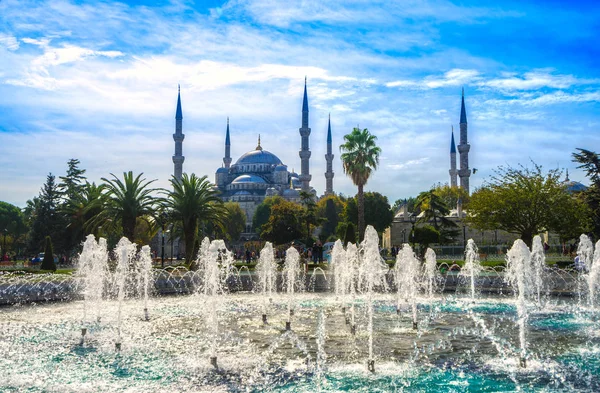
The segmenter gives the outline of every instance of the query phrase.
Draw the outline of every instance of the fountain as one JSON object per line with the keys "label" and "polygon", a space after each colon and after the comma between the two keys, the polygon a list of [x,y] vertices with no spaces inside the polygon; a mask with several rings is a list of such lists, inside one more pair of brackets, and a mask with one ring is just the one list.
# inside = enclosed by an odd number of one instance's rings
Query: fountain
{"label": "fountain", "polygon": [[528,312],[526,304],[526,298],[534,287],[533,276],[531,272],[531,253],[527,246],[521,239],[517,239],[514,243],[512,247],[507,253],[507,269],[505,279],[513,289],[517,298],[517,322],[519,327],[520,359],[519,359],[521,367],[526,367],[527,359],[526,327],[528,318]]}
{"label": "fountain", "polygon": [[294,300],[294,296],[297,287],[299,289],[303,287],[302,283],[304,282],[302,275],[303,270],[300,264],[300,256],[298,252],[294,247],[290,247],[286,252],[286,253],[283,271],[283,287],[287,293],[288,301],[288,308],[286,326],[285,325],[287,331],[291,330],[291,318],[294,312],[294,308],[293,304]]}
{"label": "fountain", "polygon": [[120,352],[122,345],[122,324],[123,320],[122,315],[123,304],[126,292],[126,287],[125,287],[129,269],[136,252],[136,244],[130,242],[127,238],[123,237],[118,243],[114,251],[117,258],[117,263],[114,278],[116,284],[118,304],[117,335],[117,339],[115,343],[115,349]]}
{"label": "fountain", "polygon": [[575,267],[579,275],[578,285],[579,283],[578,291],[579,301],[581,304],[582,290],[581,286],[583,281],[587,284],[588,296],[588,302],[591,306],[593,303],[593,293],[593,288],[590,292],[590,276],[589,272],[593,259],[594,251],[594,247],[592,242],[586,234],[581,234],[579,244],[577,250],[577,262]]}
{"label": "fountain", "polygon": [[[232,255],[221,241],[202,241],[194,270],[177,267],[152,269],[145,247],[136,255],[136,246],[123,239],[109,257],[104,239],[87,238],[79,259],[77,275],[0,273],[0,302],[10,305],[0,307],[0,391],[113,391],[429,391],[499,391],[600,392],[600,345],[595,312],[566,295],[578,294],[579,275],[590,307],[597,305],[600,247],[585,252],[587,270],[581,273],[544,266],[544,255],[535,239],[531,251],[518,240],[508,253],[507,269],[485,270],[480,281],[466,268],[472,291],[465,297],[453,291],[454,273],[437,270],[433,251],[427,250],[422,265],[407,245],[391,273],[379,254],[377,233],[369,227],[360,246],[335,244],[330,268],[318,273],[319,284],[324,276],[334,285],[315,285],[315,292],[309,292],[291,248],[279,274],[267,246],[262,252],[261,267],[236,271]],[[431,318],[421,315],[418,330],[399,329],[394,309],[406,298],[414,311],[423,304],[436,304]],[[256,322],[266,312],[286,312],[290,330],[271,328]],[[476,246],[471,244],[465,255],[468,262],[476,260]],[[76,345],[82,328],[87,329],[82,346]],[[397,285],[400,293],[388,293],[388,282]],[[149,309],[149,320],[138,317],[142,308]],[[542,295],[543,307],[532,307]],[[282,277],[281,286],[274,285],[278,274]],[[103,322],[93,322],[101,313]],[[506,293],[505,280],[512,290]]]}
{"label": "fountain", "polygon": [[541,294],[543,287],[544,277],[545,273],[546,261],[543,244],[540,236],[536,235],[533,239],[531,254],[531,272],[532,276],[533,291],[535,295],[538,306],[541,306]]}
{"label": "fountain", "polygon": [[88,235],[83,245],[83,249],[78,259],[78,263],[77,278],[80,280],[83,297],[83,312],[80,345],[84,344],[86,334],[88,329],[87,324],[87,315],[89,306],[94,307],[95,311],[96,321],[100,320],[99,311],[101,307],[102,297],[105,282],[108,271],[107,263],[108,259],[107,244],[105,239],[101,238],[96,242],[94,235]]}
{"label": "fountain", "polygon": [[425,255],[425,262],[424,269],[425,267],[426,288],[426,292],[429,298],[432,299],[435,292],[436,292],[440,279],[440,275],[437,266],[436,254],[431,248],[427,248]]}
{"label": "fountain", "polygon": [[412,313],[412,325],[415,330],[418,328],[416,299],[417,295],[417,289],[420,279],[420,275],[421,265],[409,244],[404,244],[402,248],[398,253],[394,269],[394,273],[397,289],[397,313],[400,309],[400,299],[410,302]]}
{"label": "fountain", "polygon": [[267,324],[267,306],[272,300],[272,294],[275,284],[277,266],[275,262],[273,247],[270,242],[266,242],[264,247],[260,253],[259,261],[256,266],[256,270],[258,278],[258,288],[262,295],[263,303],[263,309],[262,318],[263,324]]}
{"label": "fountain", "polygon": [[150,288],[153,284],[153,280],[151,280],[152,270],[152,260],[150,246],[144,245],[138,254],[138,258],[137,259],[139,263],[140,273],[141,278],[140,283],[142,287],[141,291],[143,294],[144,310],[143,308],[144,315],[144,319],[148,321],[150,320],[148,308],[148,300]]}
{"label": "fountain", "polygon": [[588,288],[588,292],[589,306],[593,311],[595,304],[595,299],[597,295],[597,289],[600,285],[600,239],[595,245],[595,250],[593,256],[593,260],[591,264],[587,278]]}
{"label": "fountain", "polygon": [[379,252],[379,240],[378,235],[374,228],[369,225],[365,231],[364,239],[360,246],[359,254],[360,258],[360,262],[358,268],[358,276],[361,293],[366,295],[367,304],[368,322],[367,330],[368,334],[368,345],[369,355],[367,363],[369,371],[375,372],[375,361],[373,353],[373,314],[374,316],[373,304],[374,290],[379,289],[387,290],[387,284],[385,278],[389,268],[385,262],[383,262]]}
{"label": "fountain", "polygon": [[478,249],[473,239],[469,239],[466,246],[465,255],[465,262],[460,272],[460,276],[467,277],[469,281],[470,287],[471,300],[475,301],[476,279],[480,274],[482,269],[480,263]]}

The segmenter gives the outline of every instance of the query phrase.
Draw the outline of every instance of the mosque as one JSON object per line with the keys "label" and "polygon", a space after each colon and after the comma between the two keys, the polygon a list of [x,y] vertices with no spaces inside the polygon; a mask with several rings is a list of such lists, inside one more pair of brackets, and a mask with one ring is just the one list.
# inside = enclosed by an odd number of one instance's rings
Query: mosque
{"label": "mosque", "polygon": [[[221,167],[216,170],[215,177],[215,185],[218,190],[223,201],[237,202],[246,214],[245,237],[255,232],[252,226],[252,220],[256,209],[267,196],[280,196],[289,201],[300,202],[300,191],[306,191],[316,197],[317,193],[310,185],[312,177],[310,173],[310,159],[311,155],[309,139],[311,132],[309,125],[309,113],[307,87],[305,78],[301,126],[299,130],[301,146],[299,153],[301,161],[301,170],[300,175],[291,170],[274,154],[261,147],[260,134],[255,149],[244,154],[232,165],[229,119],[227,119],[223,162]],[[174,165],[174,175],[177,180],[181,178],[184,159],[182,152],[182,145],[184,138],[182,131],[182,113],[180,91],[177,101],[175,134],[172,135],[175,142],[175,153],[172,158]],[[326,185],[325,195],[333,194],[333,164],[331,123],[329,118],[327,137],[326,172],[325,171]]]}

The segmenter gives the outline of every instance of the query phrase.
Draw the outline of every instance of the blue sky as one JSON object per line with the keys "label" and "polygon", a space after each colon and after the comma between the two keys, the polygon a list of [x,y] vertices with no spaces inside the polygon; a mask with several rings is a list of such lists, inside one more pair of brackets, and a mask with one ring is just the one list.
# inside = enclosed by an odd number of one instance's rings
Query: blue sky
{"label": "blue sky", "polygon": [[[85,1],[0,1],[0,199],[21,206],[38,193],[48,172],[63,176],[68,158],[79,158],[91,181],[126,171],[142,172],[165,188],[171,175],[177,84],[181,84],[184,121],[184,171],[213,177],[223,158],[226,117],[230,116],[233,159],[254,148],[260,133],[263,147],[279,156],[288,167],[299,170],[301,108],[304,77],[308,77],[313,185],[321,195],[324,189],[326,120],[330,112],[335,147],[356,124],[376,134],[383,151],[379,166],[365,190],[381,192],[391,200],[413,196],[439,182],[448,182],[450,127],[458,128],[461,86],[465,88],[471,150],[470,164],[479,171],[471,178],[472,187],[481,185],[498,165],[536,162],[547,168],[568,168],[572,179],[587,182],[570,158],[576,147],[600,151],[600,72],[597,66],[600,55],[600,2],[526,1],[483,2],[421,1],[278,1],[274,0],[89,2]],[[356,189],[342,172],[339,150],[334,147],[334,190],[353,195]]]}

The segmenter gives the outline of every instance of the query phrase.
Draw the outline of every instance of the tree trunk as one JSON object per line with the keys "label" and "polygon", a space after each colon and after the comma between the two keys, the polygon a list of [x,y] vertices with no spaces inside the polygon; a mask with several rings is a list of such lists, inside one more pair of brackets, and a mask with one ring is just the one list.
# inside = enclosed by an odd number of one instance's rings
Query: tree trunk
{"label": "tree trunk", "polygon": [[186,226],[184,222],[183,230],[184,228],[185,249],[186,253],[185,257],[186,259],[186,263],[190,268],[190,270],[197,270],[194,261],[193,263],[194,255],[195,242],[197,230],[197,224],[190,224]]}
{"label": "tree trunk", "polygon": [[529,233],[522,233],[521,236],[521,241],[522,239],[531,250],[532,245],[533,235],[533,234],[528,232]]}
{"label": "tree trunk", "polygon": [[123,231],[123,235],[127,238],[132,242],[134,242],[136,220],[134,217],[133,219],[129,218],[124,218],[122,223]]}
{"label": "tree trunk", "polygon": [[358,215],[359,243],[364,239],[365,228],[364,205],[364,199],[363,184],[359,184],[358,187]]}

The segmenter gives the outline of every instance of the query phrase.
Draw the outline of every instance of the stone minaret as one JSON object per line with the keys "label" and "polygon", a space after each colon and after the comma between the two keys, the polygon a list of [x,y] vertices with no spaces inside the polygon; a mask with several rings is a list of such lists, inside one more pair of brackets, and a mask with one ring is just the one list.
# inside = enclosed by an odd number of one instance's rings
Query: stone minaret
{"label": "stone minaret", "polygon": [[325,175],[326,181],[326,186],[325,195],[329,195],[333,194],[333,180],[334,174],[332,169],[332,165],[334,156],[332,153],[332,136],[331,132],[330,115],[329,117],[328,125],[327,144],[327,154],[325,155],[326,163],[326,171]]}
{"label": "stone minaret", "polygon": [[311,176],[309,173],[309,159],[311,155],[309,148],[309,138],[311,131],[309,127],[309,116],[307,92],[306,79],[305,77],[305,82],[303,102],[302,113],[302,126],[299,130],[301,137],[301,149],[299,153],[301,160],[301,172],[299,179],[302,183],[302,191],[309,191]]}
{"label": "stone minaret", "polygon": [[457,187],[457,177],[458,173],[456,163],[456,147],[454,138],[453,127],[452,128],[451,140],[450,155],[450,168],[449,172],[450,176],[450,186],[453,187]]}
{"label": "stone minaret", "polygon": [[175,153],[172,158],[174,165],[174,176],[177,181],[180,181],[182,176],[182,168],[185,158],[182,154],[182,143],[185,136],[182,132],[182,120],[183,120],[181,104],[180,93],[180,87],[178,87],[178,94],[176,114],[176,127],[175,134],[173,134],[173,138],[175,142]]}
{"label": "stone minaret", "polygon": [[231,146],[230,139],[229,118],[227,118],[226,138],[225,143],[225,155],[223,159],[224,167],[226,168],[230,168],[230,163],[231,165],[232,159],[230,153],[230,151]]}
{"label": "stone minaret", "polygon": [[467,194],[471,193],[469,192],[469,180],[471,172],[469,165],[468,154],[470,150],[470,145],[468,144],[467,133],[467,121],[464,98],[464,87],[462,90],[461,114],[460,117],[460,143],[458,146],[458,150],[460,157],[460,169],[458,172],[460,179],[460,187],[466,190]]}

